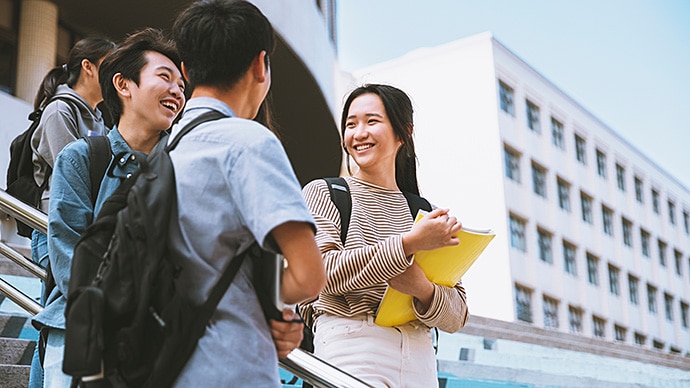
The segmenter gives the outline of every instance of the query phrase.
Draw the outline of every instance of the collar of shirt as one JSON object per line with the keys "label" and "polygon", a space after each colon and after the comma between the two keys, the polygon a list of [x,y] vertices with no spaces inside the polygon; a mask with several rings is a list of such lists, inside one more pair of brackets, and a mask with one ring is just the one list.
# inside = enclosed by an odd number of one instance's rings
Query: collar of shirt
{"label": "collar of shirt", "polygon": [[[136,154],[143,155],[141,152],[134,152],[129,146],[119,132],[116,125],[107,135],[110,142],[112,155],[115,159],[114,162],[116,167],[111,169],[113,175],[119,178],[125,178],[135,171],[138,166],[137,158]],[[164,131],[161,134],[161,141],[167,141],[168,133]]]}
{"label": "collar of shirt", "polygon": [[179,122],[173,126],[171,135],[168,140],[169,141],[176,136],[183,127],[192,120],[202,114],[210,110],[216,110],[223,114],[227,115],[229,117],[235,117],[236,115],[232,109],[225,103],[217,99],[210,97],[196,97],[191,99],[187,102]]}

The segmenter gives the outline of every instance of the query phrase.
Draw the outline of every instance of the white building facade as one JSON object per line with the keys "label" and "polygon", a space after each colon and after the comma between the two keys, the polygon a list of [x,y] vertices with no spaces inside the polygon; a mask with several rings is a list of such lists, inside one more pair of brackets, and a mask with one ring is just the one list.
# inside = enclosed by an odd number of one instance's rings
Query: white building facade
{"label": "white building facade", "polygon": [[498,235],[464,278],[471,313],[493,319],[528,322],[537,327],[676,354],[690,355],[690,191],[495,39],[489,32],[433,48],[416,50],[403,57],[356,72],[356,82],[390,83],[408,92],[415,106],[415,137],[419,161],[418,172],[422,194],[439,207],[448,207],[467,227],[492,228]]}

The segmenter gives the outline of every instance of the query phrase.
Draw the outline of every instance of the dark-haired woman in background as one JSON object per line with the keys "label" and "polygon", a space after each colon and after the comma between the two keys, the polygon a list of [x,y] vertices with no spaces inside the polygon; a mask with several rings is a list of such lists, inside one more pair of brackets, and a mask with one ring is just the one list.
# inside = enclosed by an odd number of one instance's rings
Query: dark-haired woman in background
{"label": "dark-haired woman in background", "polygon": [[[416,157],[413,139],[413,111],[410,99],[404,92],[392,86],[372,84],[357,88],[347,98],[342,112],[341,127],[344,149],[357,165],[357,170],[346,178],[352,200],[351,218],[344,246],[340,237],[340,217],[324,180],[315,180],[304,187],[303,194],[316,222],[318,230],[316,238],[326,266],[328,280],[317,300],[300,307],[301,316],[315,329],[314,354],[376,387],[433,387],[438,385],[435,357],[429,327],[435,327],[452,333],[463,327],[468,318],[465,291],[460,282],[454,287],[440,286],[429,281],[414,260],[415,252],[459,244],[456,236],[462,225],[444,209],[434,209],[414,225],[403,191],[419,194],[416,171]],[[413,307],[417,319],[407,324],[391,327],[377,326],[373,321],[387,286],[414,297]]]}
{"label": "dark-haired woman in background", "polygon": [[[50,178],[57,154],[70,142],[88,135],[103,135],[107,130],[101,112],[96,106],[103,100],[98,77],[98,69],[103,58],[115,47],[115,43],[101,38],[86,38],[77,42],[70,51],[67,63],[50,70],[43,80],[34,101],[34,111],[42,110],[39,124],[31,140],[33,152],[34,178],[38,187],[45,186],[39,209],[47,213],[50,194]],[[49,261],[46,235],[33,230],[31,246],[33,261],[45,268]],[[38,359],[38,345],[32,363],[29,388],[43,387],[43,372]],[[42,289],[41,304],[45,303],[46,293]]]}

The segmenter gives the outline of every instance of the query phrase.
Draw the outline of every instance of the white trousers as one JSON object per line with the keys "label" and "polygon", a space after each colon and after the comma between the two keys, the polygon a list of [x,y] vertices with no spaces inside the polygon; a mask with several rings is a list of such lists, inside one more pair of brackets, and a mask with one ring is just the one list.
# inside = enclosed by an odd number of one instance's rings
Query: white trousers
{"label": "white trousers", "polygon": [[318,317],[315,324],[314,351],[315,355],[375,387],[387,387],[391,388],[412,387],[417,388],[438,387],[436,361],[429,328],[415,321],[401,326],[385,327],[374,324],[372,316],[346,318],[325,314]]}

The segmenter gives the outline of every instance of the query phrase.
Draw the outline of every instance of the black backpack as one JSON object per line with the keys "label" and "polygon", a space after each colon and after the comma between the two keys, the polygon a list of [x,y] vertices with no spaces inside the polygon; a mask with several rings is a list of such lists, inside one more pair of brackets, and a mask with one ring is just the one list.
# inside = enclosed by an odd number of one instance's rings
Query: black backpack
{"label": "black backpack", "polygon": [[168,152],[176,146],[182,136],[201,123],[226,116],[216,111],[211,111],[200,116],[187,125],[168,147],[163,140],[156,146],[149,156],[139,155],[139,169],[123,182],[105,202],[96,220],[82,235],[74,251],[66,312],[66,326],[63,371],[73,377],[73,386],[79,384],[83,377],[104,374],[105,379],[98,382],[102,386],[125,387],[166,387],[173,383],[191,355],[220,299],[228,288],[247,254],[262,255],[266,253],[255,244],[231,260],[212,290],[210,297],[201,305],[192,304],[178,284],[183,267],[169,256],[168,229],[177,201],[174,171]]}
{"label": "black backpack", "polygon": [[[10,162],[7,171],[6,187],[6,192],[27,204],[38,209],[41,200],[41,196],[47,187],[52,170],[49,166],[42,186],[38,186],[34,178],[33,153],[31,146],[31,139],[39,124],[44,108],[40,108],[32,113],[27,117],[31,122],[30,127],[13,139],[10,146]],[[31,234],[34,229],[18,220],[17,225],[17,231],[20,236],[31,238]],[[46,104],[47,105],[54,100],[58,99],[73,104],[69,97],[57,95],[50,99]]]}

